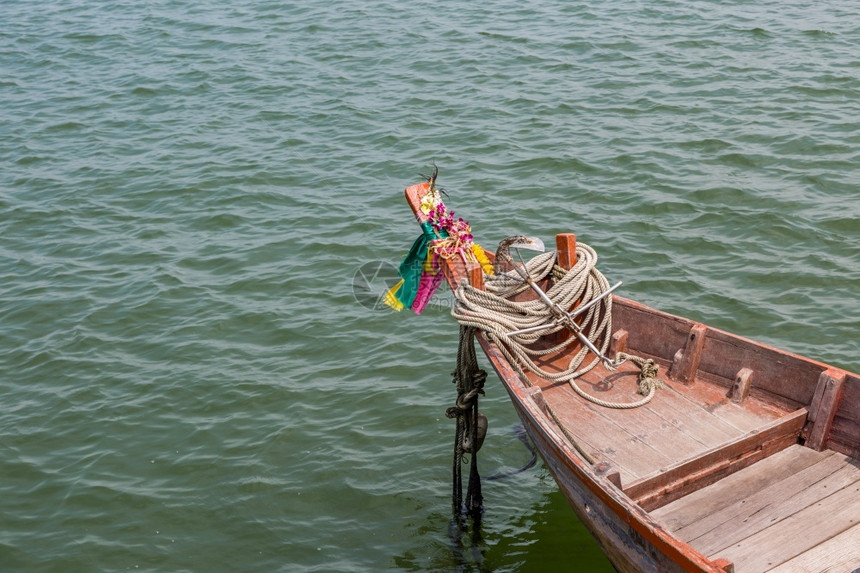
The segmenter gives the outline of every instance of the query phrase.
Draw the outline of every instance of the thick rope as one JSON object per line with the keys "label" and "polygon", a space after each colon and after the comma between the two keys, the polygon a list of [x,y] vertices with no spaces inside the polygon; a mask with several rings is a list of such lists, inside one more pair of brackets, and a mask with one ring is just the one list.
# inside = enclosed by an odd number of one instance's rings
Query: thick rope
{"label": "thick rope", "polygon": [[[547,324],[554,318],[542,300],[513,302],[509,298],[530,288],[514,272],[496,275],[484,275],[486,290],[481,290],[464,283],[457,288],[454,294],[456,301],[451,313],[462,326],[481,330],[489,341],[494,342],[511,364],[526,381],[525,371],[529,371],[547,380],[568,382],[576,393],[593,403],[610,408],[634,408],[644,405],[652,399],[659,384],[656,365],[651,361],[619,352],[610,367],[615,369],[628,359],[640,366],[639,391],[645,398],[629,403],[606,401],[586,393],[576,384],[575,379],[594,368],[601,359],[596,356],[584,365],[589,350],[583,344],[562,372],[549,372],[538,366],[534,360],[545,355],[557,353],[570,344],[571,340],[564,340],[558,344],[547,348],[535,348],[534,343],[552,333],[567,330],[564,325],[550,326],[536,331],[510,336],[506,333]],[[527,263],[526,267],[530,276],[537,281],[552,275],[554,283],[545,293],[559,308],[570,309],[579,300],[583,305],[610,289],[607,279],[596,268],[597,256],[594,250],[581,242],[577,246],[577,262],[568,272],[556,265],[557,252],[550,252],[539,255]],[[582,314],[580,325],[583,334],[596,344],[603,355],[607,355],[612,329],[612,296],[607,296]]]}
{"label": "thick rope", "polygon": [[[479,368],[474,346],[475,328],[461,325],[456,370],[452,373],[453,381],[457,386],[457,400],[455,405],[446,411],[446,416],[456,420],[456,425],[452,477],[453,486],[452,497],[453,510],[458,519],[463,512],[479,520],[483,507],[480,477],[477,465],[477,452],[480,445],[478,422],[478,395],[484,393],[483,387],[487,376],[487,372]],[[464,507],[462,489],[462,473],[463,455],[471,454],[470,471]]]}

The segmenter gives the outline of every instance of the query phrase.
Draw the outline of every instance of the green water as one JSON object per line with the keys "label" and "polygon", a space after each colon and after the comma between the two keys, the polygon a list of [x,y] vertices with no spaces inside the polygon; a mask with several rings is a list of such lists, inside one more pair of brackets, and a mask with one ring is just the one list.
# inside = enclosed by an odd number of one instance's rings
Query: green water
{"label": "green water", "polygon": [[[361,265],[397,264],[418,232],[401,194],[435,160],[452,207],[471,222],[478,240],[489,246],[515,231],[552,241],[555,232],[572,231],[599,252],[601,269],[628,297],[858,372],[860,279],[860,12],[855,2],[461,2],[115,2],[13,0],[0,7],[0,500],[0,571],[373,571],[377,570],[610,571],[607,560],[575,518],[543,465],[486,485],[482,543],[461,552],[449,532],[451,420],[447,419],[457,332],[444,294],[420,317],[367,308],[352,279]],[[482,405],[492,425],[480,459],[484,476],[526,465],[531,455],[516,436],[518,420],[493,376]]]}

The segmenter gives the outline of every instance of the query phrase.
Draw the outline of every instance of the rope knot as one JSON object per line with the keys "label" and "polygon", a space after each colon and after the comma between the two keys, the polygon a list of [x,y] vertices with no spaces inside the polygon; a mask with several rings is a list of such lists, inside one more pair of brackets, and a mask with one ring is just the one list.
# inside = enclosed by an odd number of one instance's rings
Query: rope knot
{"label": "rope knot", "polygon": [[642,360],[640,366],[640,372],[638,376],[639,386],[638,393],[645,396],[650,394],[655,390],[662,387],[662,384],[657,376],[659,367],[654,363],[653,359],[648,359],[646,360]]}
{"label": "rope knot", "polygon": [[[451,407],[446,410],[446,417],[453,418],[463,415],[471,409],[477,401],[477,397],[479,394],[483,395],[484,393],[483,388],[476,387],[466,392],[464,392],[458,395],[455,406]],[[484,377],[486,377],[486,373],[484,373]]]}

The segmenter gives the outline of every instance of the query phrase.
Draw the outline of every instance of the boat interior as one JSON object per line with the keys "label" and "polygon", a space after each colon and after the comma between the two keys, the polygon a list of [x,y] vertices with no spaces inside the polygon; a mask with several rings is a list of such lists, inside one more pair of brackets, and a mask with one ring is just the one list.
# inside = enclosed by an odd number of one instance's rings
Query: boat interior
{"label": "boat interior", "polygon": [[[860,377],[616,297],[614,301],[610,355],[620,351],[652,359],[660,366],[661,387],[647,405],[632,409],[613,409],[591,403],[575,393],[568,382],[552,382],[529,373],[532,398],[553,414],[567,435],[596,469],[668,530],[707,557],[732,561],[737,571],[804,570],[804,564],[833,564],[843,550],[845,560],[857,560],[856,550],[845,552],[860,545],[860,525],[857,508],[860,488]],[[582,391],[611,402],[632,402],[636,397],[638,367],[629,363],[612,372],[599,365],[576,381]],[[560,370],[569,353],[546,357],[542,368]]]}
{"label": "boat interior", "polygon": [[[638,408],[617,409],[595,404],[578,395],[568,382],[553,382],[529,372],[531,398],[543,407],[594,468],[674,535],[710,559],[732,564],[736,571],[804,571],[825,565],[833,571],[850,571],[859,566],[857,548],[860,543],[860,376],[615,296],[613,304],[609,357],[622,352],[653,360],[659,366],[661,385],[650,402]],[[575,381],[580,389],[607,402],[632,402],[637,398],[639,367],[628,362],[612,372],[600,364]],[[548,372],[561,371],[580,344],[571,336],[569,348],[544,357],[540,367]],[[559,264],[568,268],[575,262],[575,237],[558,235]]]}

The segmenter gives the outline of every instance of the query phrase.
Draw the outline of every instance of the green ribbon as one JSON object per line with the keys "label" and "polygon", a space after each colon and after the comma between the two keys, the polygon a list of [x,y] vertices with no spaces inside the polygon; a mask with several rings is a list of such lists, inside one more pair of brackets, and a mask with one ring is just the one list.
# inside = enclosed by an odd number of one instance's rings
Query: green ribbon
{"label": "green ribbon", "polygon": [[427,257],[430,243],[440,237],[447,238],[448,234],[444,230],[439,232],[439,236],[428,221],[421,222],[422,233],[414,242],[409,252],[400,265],[399,270],[403,283],[394,295],[406,308],[410,308],[416,297],[425,261]]}

